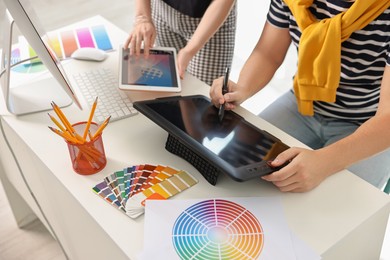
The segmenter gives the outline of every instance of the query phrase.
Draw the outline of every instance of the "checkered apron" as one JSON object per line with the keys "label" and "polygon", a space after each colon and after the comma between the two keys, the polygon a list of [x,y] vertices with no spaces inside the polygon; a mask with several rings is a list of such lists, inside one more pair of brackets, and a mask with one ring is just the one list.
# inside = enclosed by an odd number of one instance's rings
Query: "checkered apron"
{"label": "checkered apron", "polygon": [[[188,72],[209,85],[211,85],[214,79],[224,75],[225,67],[231,67],[233,57],[235,42],[236,20],[236,6],[234,6],[226,20],[216,33],[192,59],[187,68]],[[178,51],[184,47],[191,38],[197,27],[200,22],[201,18],[194,18],[183,14],[174,9],[161,0],[152,0],[152,16],[157,32],[156,45],[166,47],[174,47]]]}

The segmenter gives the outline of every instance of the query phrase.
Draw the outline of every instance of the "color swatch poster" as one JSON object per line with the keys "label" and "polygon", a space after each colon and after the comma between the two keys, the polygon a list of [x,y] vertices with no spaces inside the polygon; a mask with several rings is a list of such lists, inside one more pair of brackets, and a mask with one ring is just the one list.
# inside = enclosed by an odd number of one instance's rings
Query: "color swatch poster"
{"label": "color swatch poster", "polygon": [[289,228],[285,219],[281,202],[279,198],[271,197],[251,197],[249,198],[231,198],[191,200],[174,200],[164,201],[152,200],[146,201],[144,231],[144,251],[139,255],[140,259],[203,259],[207,260],[212,259],[256,259],[273,260],[277,259],[290,260],[309,260],[322,259],[315,252],[293,234]]}
{"label": "color swatch poster", "polygon": [[[104,25],[93,25],[95,26],[83,27],[70,30],[66,30],[52,31],[47,33],[44,38],[44,42],[49,46],[51,50],[60,61],[71,57],[71,54],[77,49],[86,47],[93,48],[97,48],[106,51],[114,50],[106,28]],[[18,40],[18,48],[13,49],[11,56],[12,56],[11,65],[19,61],[31,58],[37,55],[24,37],[20,36]],[[11,69],[15,72],[24,73],[30,73],[41,72],[47,68],[41,63],[39,59],[33,59]]]}
{"label": "color swatch poster", "polygon": [[47,35],[47,42],[53,51],[59,59],[65,59],[70,57],[73,52],[79,48],[97,48],[106,51],[112,50],[113,48],[109,37],[106,29],[104,25],[96,25],[88,27],[83,27],[72,30],[57,31],[49,32]]}

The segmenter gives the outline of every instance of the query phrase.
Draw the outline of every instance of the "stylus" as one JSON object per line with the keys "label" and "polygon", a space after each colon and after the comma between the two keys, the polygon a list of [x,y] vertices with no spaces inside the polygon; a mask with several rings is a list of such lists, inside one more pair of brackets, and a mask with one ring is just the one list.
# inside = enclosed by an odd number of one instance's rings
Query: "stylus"
{"label": "stylus", "polygon": [[[223,95],[227,93],[228,91],[228,84],[229,74],[230,70],[229,67],[226,67],[224,78],[222,89],[222,93]],[[225,110],[225,103],[224,103],[220,105],[218,115],[220,123],[223,119]]]}

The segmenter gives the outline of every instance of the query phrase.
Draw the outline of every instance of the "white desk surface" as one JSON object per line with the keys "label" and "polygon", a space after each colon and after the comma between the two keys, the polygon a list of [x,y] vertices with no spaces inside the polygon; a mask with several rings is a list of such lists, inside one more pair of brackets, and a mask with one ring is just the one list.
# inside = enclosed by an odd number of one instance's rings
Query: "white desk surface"
{"label": "white desk surface", "polygon": [[[225,176],[220,176],[216,186],[210,185],[191,164],[165,150],[166,132],[141,114],[127,119],[110,123],[104,131],[103,136],[108,162],[104,170],[94,175],[84,176],[76,174],[72,169],[68,151],[65,142],[51,132],[47,127],[53,125],[46,112],[17,117],[3,113],[2,118],[6,132],[18,155],[18,149],[25,149],[35,163],[37,172],[27,177],[33,187],[37,187],[36,196],[45,204],[44,208],[53,222],[53,226],[58,227],[58,234],[68,252],[76,259],[83,253],[71,253],[78,250],[71,240],[76,238],[71,225],[76,225],[81,232],[77,235],[83,237],[86,250],[95,246],[97,252],[102,245],[93,243],[96,236],[104,236],[115,243],[122,254],[134,260],[143,247],[143,232],[144,216],[133,220],[104,201],[93,192],[91,188],[109,174],[128,166],[142,164],[163,164],[188,171],[199,179],[198,184],[171,199],[224,197],[237,197],[276,196],[281,197],[288,223],[293,232],[326,259],[337,259],[331,256],[364,256],[364,252],[377,252],[383,240],[383,234],[390,209],[390,200],[388,196],[347,171],[342,171],[329,178],[313,191],[296,194],[279,192],[273,185],[257,179],[242,183],[236,182]],[[271,133],[281,139],[290,146],[302,146],[302,144],[241,107],[235,111],[245,117],[250,123]],[[209,87],[187,74],[182,83],[183,89],[181,95],[202,94],[208,96]],[[100,17],[95,17],[84,22],[91,23],[104,21],[109,27],[113,42],[119,44],[123,42],[127,34]],[[70,120],[76,122],[88,118],[89,109],[79,110],[74,104],[62,110]],[[84,69],[90,69],[96,66],[107,66],[117,71],[117,52],[113,52],[104,63],[88,63]],[[128,92],[130,97],[134,100],[153,98],[161,94]],[[89,235],[82,230],[92,222],[102,229],[95,231],[88,229]],[[15,188],[19,186],[15,174],[5,173]],[[72,64],[67,64],[65,69],[72,74]],[[376,236],[373,246],[367,241]],[[90,246],[84,238],[91,239]],[[90,250],[87,255],[93,257]]]}

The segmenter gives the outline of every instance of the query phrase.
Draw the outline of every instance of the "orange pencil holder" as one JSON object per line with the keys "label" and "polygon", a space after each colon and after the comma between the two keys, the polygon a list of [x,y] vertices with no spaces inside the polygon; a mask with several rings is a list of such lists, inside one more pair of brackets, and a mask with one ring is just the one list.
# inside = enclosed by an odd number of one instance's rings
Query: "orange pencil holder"
{"label": "orange pencil holder", "polygon": [[[87,140],[83,143],[75,143],[67,141],[66,140],[68,147],[73,168],[76,173],[83,175],[89,175],[94,174],[100,171],[105,167],[107,162],[101,133],[96,136],[97,137],[92,138],[97,130],[99,126],[95,123],[93,121],[90,125],[90,129],[89,134]],[[79,136],[83,136],[84,130],[87,125],[87,122],[81,122],[71,125]]]}

